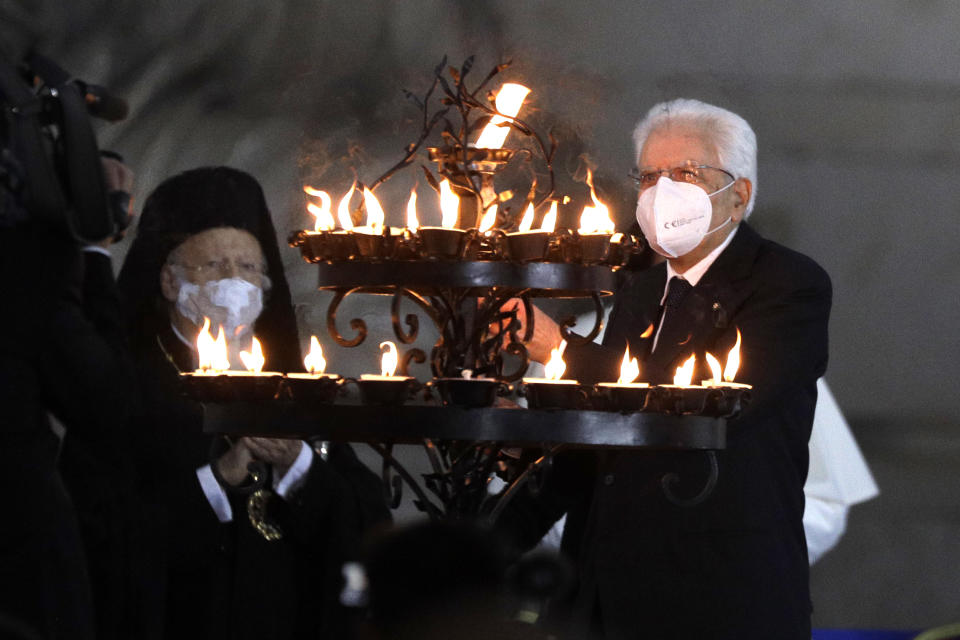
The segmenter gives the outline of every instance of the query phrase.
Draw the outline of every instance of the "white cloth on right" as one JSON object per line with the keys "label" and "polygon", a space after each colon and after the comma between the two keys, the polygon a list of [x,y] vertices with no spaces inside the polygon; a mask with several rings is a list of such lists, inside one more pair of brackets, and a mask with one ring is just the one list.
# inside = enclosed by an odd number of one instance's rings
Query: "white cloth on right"
{"label": "white cloth on right", "polygon": [[809,469],[804,489],[806,504],[803,519],[810,564],[814,563],[835,546],[845,531],[848,508],[877,496],[879,490],[848,425],[825,380],[821,378],[818,382],[818,397],[809,445]]}

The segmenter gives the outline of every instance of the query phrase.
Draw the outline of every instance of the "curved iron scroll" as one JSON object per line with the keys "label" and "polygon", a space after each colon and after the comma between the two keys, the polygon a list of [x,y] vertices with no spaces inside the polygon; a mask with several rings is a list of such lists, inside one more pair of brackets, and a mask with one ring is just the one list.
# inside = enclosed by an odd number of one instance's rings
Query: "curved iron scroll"
{"label": "curved iron scroll", "polygon": [[[477,324],[472,339],[476,343],[478,356],[485,364],[492,364],[498,378],[507,381],[519,379],[528,369],[529,359],[525,344],[533,337],[534,317],[528,289],[517,291],[498,292],[485,298],[478,307]],[[521,356],[521,363],[514,372],[504,374],[502,352]],[[520,322],[518,317],[521,304],[526,322]],[[508,309],[503,309],[511,300],[518,301]]]}
{"label": "curved iron scroll", "polygon": [[[415,505],[429,516],[433,520],[439,520],[442,516],[442,511],[432,503],[413,477],[392,455],[392,446],[388,446],[374,443],[367,443],[371,448],[382,457],[385,467],[390,466],[396,471],[403,482],[407,484],[416,495]],[[386,480],[385,473],[385,482],[392,491],[391,500],[395,500],[401,486],[398,482]]]}
{"label": "curved iron scroll", "polygon": [[[535,316],[528,291],[524,291],[520,297],[524,307],[525,327],[525,331],[522,338],[522,342],[525,344],[531,340],[534,334],[535,320]],[[515,340],[516,334],[511,332],[511,337]]]}
{"label": "curved iron scroll", "polygon": [[350,326],[358,334],[352,339],[344,338],[337,329],[336,324],[336,317],[338,308],[344,299],[355,292],[361,291],[364,287],[356,287],[351,289],[342,289],[338,290],[328,307],[327,314],[327,329],[329,334],[335,341],[339,345],[343,347],[354,347],[364,342],[367,335],[367,327],[365,322],[359,318],[350,319]]}
{"label": "curved iron scroll", "polygon": [[442,445],[438,447],[432,439],[426,438],[423,442],[424,450],[431,465],[432,473],[422,475],[426,488],[439,498],[445,509],[445,515],[449,515],[449,504],[452,497],[449,483],[443,481],[449,472],[449,464],[446,454],[446,447]]}
{"label": "curved iron scroll", "polygon": [[521,378],[526,372],[529,367],[530,361],[528,352],[524,343],[512,342],[504,348],[503,352],[519,356],[521,361],[516,370],[511,373],[504,372],[502,366],[502,360],[497,364],[500,371],[500,379],[509,382],[513,382]]}
{"label": "curved iron scroll", "polygon": [[[381,476],[384,494],[387,504],[390,509],[396,509],[400,506],[402,499],[402,487],[403,483],[402,478],[398,475],[393,475],[391,466],[386,457],[382,457],[381,464]],[[392,455],[392,445],[386,445],[385,450]]]}
{"label": "curved iron scroll", "polygon": [[485,519],[488,524],[493,524],[512,499],[516,496],[520,489],[527,485],[532,478],[539,472],[548,468],[552,463],[553,456],[563,448],[564,444],[558,444],[546,450],[542,456],[528,466],[498,498],[494,507],[486,517]]}
{"label": "curved iron scroll", "polygon": [[664,475],[661,479],[661,485],[664,493],[667,499],[674,504],[681,507],[691,507],[699,505],[709,497],[713,491],[717,483],[719,471],[716,451],[705,451],[710,464],[710,469],[706,484],[700,492],[691,498],[682,498],[676,495],[671,487],[681,480],[676,472],[672,472]]}
{"label": "curved iron scroll", "polygon": [[[528,304],[518,297],[526,294],[527,290],[515,290],[499,291],[493,287],[488,295],[478,300],[473,326],[469,331],[468,342],[473,349],[476,362],[474,369],[485,375],[493,374],[502,379],[502,359],[500,355],[505,343],[522,341],[518,334],[521,324],[518,319],[519,304]],[[516,299],[516,302],[508,309],[504,309],[510,301]]]}
{"label": "curved iron scroll", "polygon": [[561,321],[559,328],[562,337],[570,344],[584,344],[592,342],[599,334],[603,327],[604,315],[604,309],[599,294],[594,291],[592,298],[594,305],[595,319],[593,328],[587,335],[582,337],[569,331],[576,323],[576,318],[571,316]]}
{"label": "curved iron scroll", "polygon": [[401,375],[405,376],[409,375],[409,366],[411,361],[418,363],[422,363],[426,361],[426,355],[424,351],[418,348],[413,348],[406,352],[398,364],[398,370]]}
{"label": "curved iron scroll", "polygon": [[415,314],[407,314],[404,318],[404,322],[410,330],[405,332],[400,319],[400,304],[404,297],[417,304],[428,316],[435,325],[440,329],[436,311],[429,302],[416,293],[400,286],[392,296],[391,305],[391,320],[394,332],[398,340],[404,344],[411,344],[415,342],[418,336],[419,326],[419,317]]}

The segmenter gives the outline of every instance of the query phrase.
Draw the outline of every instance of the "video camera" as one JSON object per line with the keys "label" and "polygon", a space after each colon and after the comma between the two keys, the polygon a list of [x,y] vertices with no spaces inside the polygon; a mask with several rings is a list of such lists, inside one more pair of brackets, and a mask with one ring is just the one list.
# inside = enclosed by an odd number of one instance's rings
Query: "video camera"
{"label": "video camera", "polygon": [[0,229],[12,227],[28,220],[55,226],[65,225],[81,243],[94,243],[110,237],[119,237],[129,223],[129,194],[119,191],[107,192],[100,155],[123,159],[115,154],[99,151],[90,116],[112,121],[121,120],[127,116],[127,104],[100,86],[85,83],[73,77],[51,60],[32,52],[17,66],[0,59]]}

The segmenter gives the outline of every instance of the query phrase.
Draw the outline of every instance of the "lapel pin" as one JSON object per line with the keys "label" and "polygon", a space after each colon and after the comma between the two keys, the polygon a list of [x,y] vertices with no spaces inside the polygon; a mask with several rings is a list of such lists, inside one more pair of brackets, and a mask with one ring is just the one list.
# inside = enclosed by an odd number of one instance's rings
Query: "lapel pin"
{"label": "lapel pin", "polygon": [[719,302],[718,300],[712,303],[713,323],[716,328],[726,328],[728,325],[728,321],[727,312]]}

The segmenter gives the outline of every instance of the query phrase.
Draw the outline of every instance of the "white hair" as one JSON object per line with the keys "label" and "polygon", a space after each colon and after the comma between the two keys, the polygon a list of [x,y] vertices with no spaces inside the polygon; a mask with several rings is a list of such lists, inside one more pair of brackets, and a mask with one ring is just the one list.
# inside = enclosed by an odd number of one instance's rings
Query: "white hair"
{"label": "white hair", "polygon": [[745,178],[751,181],[752,187],[750,198],[745,210],[744,219],[753,211],[757,188],[757,148],[756,135],[748,123],[740,116],[728,110],[693,99],[676,99],[654,105],[636,127],[633,134],[638,164],[644,144],[652,132],[666,125],[685,124],[702,131],[716,147],[720,167],[730,172],[736,178]]}

